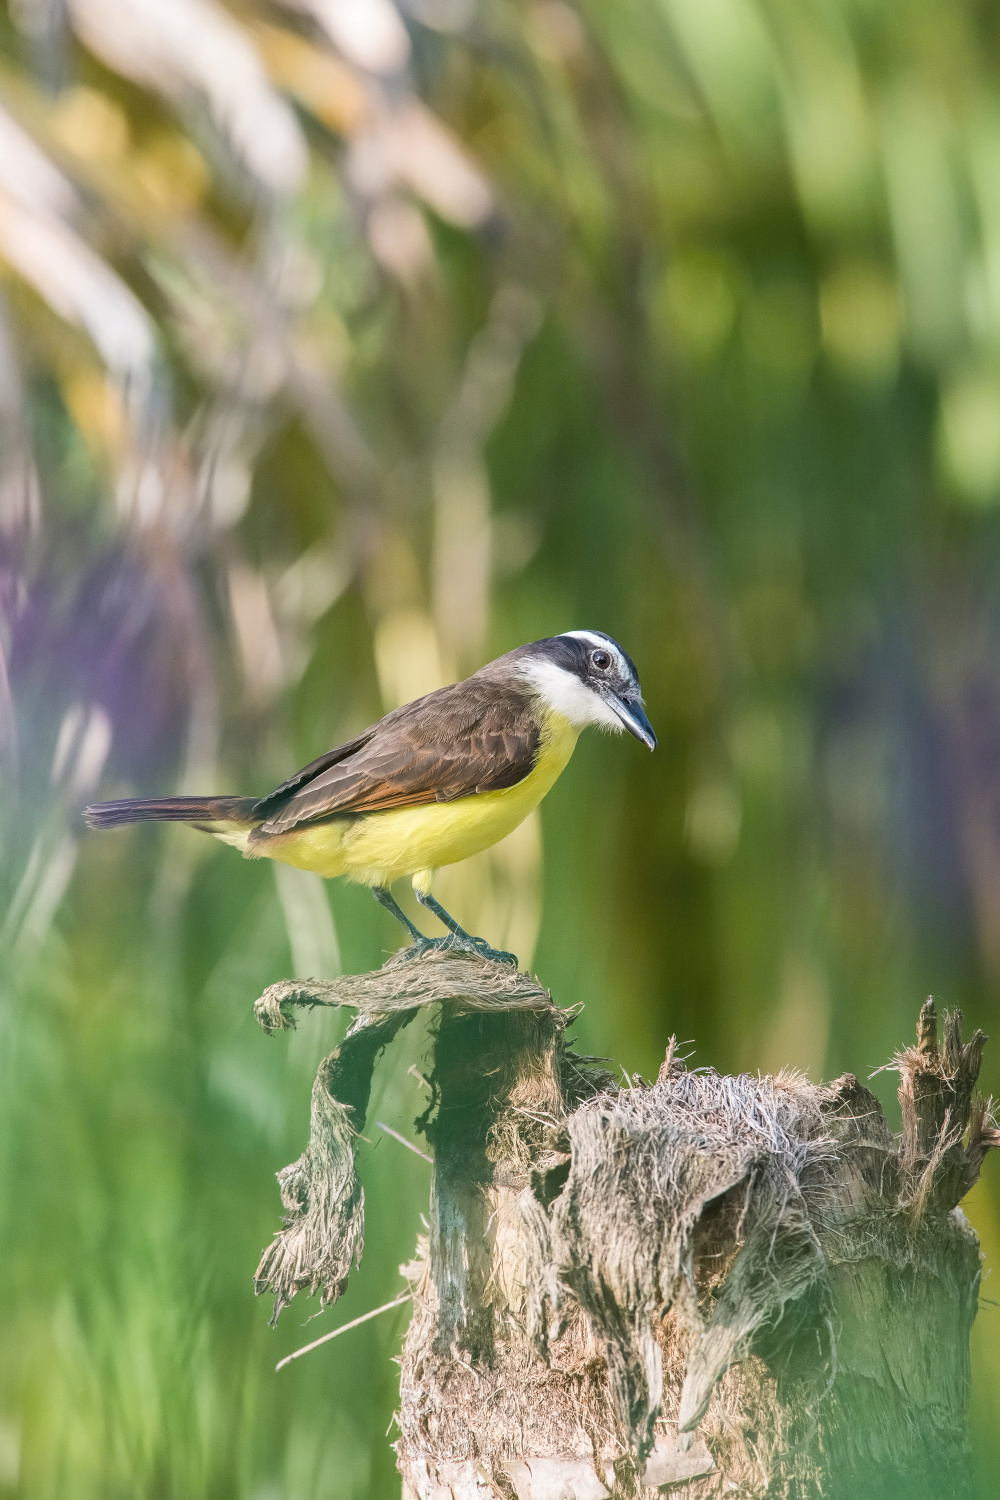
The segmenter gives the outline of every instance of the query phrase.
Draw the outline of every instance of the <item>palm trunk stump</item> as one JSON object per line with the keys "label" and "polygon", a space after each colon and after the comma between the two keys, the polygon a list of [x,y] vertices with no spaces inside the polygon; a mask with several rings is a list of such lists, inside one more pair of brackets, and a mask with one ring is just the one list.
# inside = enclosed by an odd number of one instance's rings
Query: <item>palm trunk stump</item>
{"label": "palm trunk stump", "polygon": [[989,1107],[974,1094],[985,1037],[962,1043],[960,1012],[945,1015],[940,1042],[932,1000],[920,1012],[916,1045],[897,1055],[903,1134],[892,1135],[874,1095],[849,1074],[821,1087],[792,1072],[764,1078],[687,1070],[671,1044],[655,1083],[621,1088],[597,1060],[576,1056],[565,1039],[575,1011],[560,1010],[535,978],[457,952],[393,959],[379,973],[272,986],[257,1004],[257,1017],[270,1032],[289,1027],[294,1006],[337,1005],[358,1011],[343,1043],[322,1063],[314,1086],[309,1147],[278,1175],[287,1219],[258,1267],[256,1287],[275,1294],[275,1316],[300,1289],[338,1298],[362,1249],[364,1197],[354,1170],[353,1143],[364,1124],[373,1067],[383,1047],[426,1005],[438,1006],[430,1109],[418,1123],[435,1153],[430,1235],[408,1268],[415,1308],[403,1349],[397,1455],[406,1500],[581,1500],[652,1495],[962,1500],[973,1495],[966,1424],[970,1329],[976,1313],[980,1271],[979,1242],[957,1204],[977,1179],[986,1150],[1000,1141]]}

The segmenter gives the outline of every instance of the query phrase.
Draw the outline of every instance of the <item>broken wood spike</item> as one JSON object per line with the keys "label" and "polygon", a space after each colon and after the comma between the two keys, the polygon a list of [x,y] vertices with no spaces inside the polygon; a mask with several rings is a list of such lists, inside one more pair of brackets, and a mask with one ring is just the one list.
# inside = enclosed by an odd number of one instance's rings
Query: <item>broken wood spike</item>
{"label": "broken wood spike", "polygon": [[673,1071],[684,1071],[684,1062],[677,1054],[678,1044],[676,1034],[672,1034],[669,1039],[663,1063],[659,1067],[657,1082],[661,1082],[670,1076]]}
{"label": "broken wood spike", "polygon": [[937,1054],[937,1017],[935,1004],[933,996],[928,996],[923,1005],[920,1012],[917,1025],[917,1047],[921,1054],[934,1058]]}
{"label": "broken wood spike", "polygon": [[957,1008],[944,1014],[944,1037],[943,1056],[945,1070],[956,1074],[962,1066],[963,1058],[962,1031],[964,1020],[964,1014],[961,1009]]}
{"label": "broken wood spike", "polygon": [[899,1095],[903,1123],[899,1203],[914,1224],[929,1210],[948,1214],[978,1177],[983,1157],[992,1142],[992,1114],[974,1094],[987,1037],[978,1029],[968,1043],[962,1043],[963,1012],[958,1008],[943,1015],[943,1045],[938,1049],[934,1002],[929,998],[922,1007],[917,1030],[917,1045],[901,1052],[893,1062],[900,1074]]}

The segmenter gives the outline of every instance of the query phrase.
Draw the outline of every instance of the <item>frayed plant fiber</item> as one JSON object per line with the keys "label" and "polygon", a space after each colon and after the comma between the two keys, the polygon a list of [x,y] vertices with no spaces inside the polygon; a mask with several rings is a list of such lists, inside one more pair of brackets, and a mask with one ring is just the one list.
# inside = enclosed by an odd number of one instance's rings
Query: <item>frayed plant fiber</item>
{"label": "frayed plant fiber", "polygon": [[[543,1350],[548,1326],[561,1320],[569,1297],[582,1309],[606,1361],[615,1411],[622,1430],[631,1434],[640,1461],[651,1451],[662,1400],[662,1358],[653,1329],[674,1306],[686,1328],[697,1335],[688,1363],[679,1417],[680,1432],[690,1430],[704,1414],[716,1382],[763,1324],[778,1322],[787,1303],[797,1300],[824,1275],[824,1260],[812,1224],[826,1168],[836,1155],[812,1086],[791,1074],[778,1080],[671,1069],[653,1086],[599,1096],[581,1105],[567,1119],[571,1164],[566,1186],[553,1205],[546,1245],[527,1271],[528,1332]],[[703,1323],[695,1267],[695,1238],[709,1209],[727,1198],[729,1212],[716,1215],[716,1245],[702,1239],[699,1259],[702,1284],[722,1285]]]}
{"label": "frayed plant fiber", "polygon": [[312,1090],[309,1143],[302,1156],[277,1174],[282,1203],[286,1213],[285,1223],[264,1254],[253,1279],[256,1293],[271,1290],[275,1298],[271,1324],[300,1289],[321,1295],[321,1309],[343,1295],[352,1266],[360,1262],[364,1239],[364,1194],[354,1166],[355,1143],[366,1114],[374,1066],[379,1053],[415,1012],[399,1011],[388,1016],[364,1015],[357,1019],[338,1048],[321,1062]]}
{"label": "frayed plant fiber", "polygon": [[382,1050],[422,1006],[440,1003],[475,1010],[542,1010],[555,1013],[550,997],[534,978],[462,953],[435,953],[416,959],[396,956],[378,973],[342,977],[331,981],[282,981],[270,987],[255,1004],[255,1018],[269,1034],[294,1028],[294,1008],[349,1007],[359,1013],[343,1041],[319,1066],[312,1093],[309,1143],[299,1159],[277,1173],[285,1223],[263,1255],[254,1277],[255,1291],[274,1293],[273,1324],[298,1291],[319,1292],[322,1309],[343,1295],[352,1266],[360,1262],[364,1241],[364,1193],[354,1169],[355,1143],[364,1126],[375,1063]]}

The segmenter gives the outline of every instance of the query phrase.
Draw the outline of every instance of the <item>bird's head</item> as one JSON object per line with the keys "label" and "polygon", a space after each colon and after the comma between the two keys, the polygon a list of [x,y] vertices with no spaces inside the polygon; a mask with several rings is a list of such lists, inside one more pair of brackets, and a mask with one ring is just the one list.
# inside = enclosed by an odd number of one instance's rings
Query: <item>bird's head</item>
{"label": "bird's head", "polygon": [[601,631],[582,630],[544,639],[514,652],[516,674],[529,683],[547,707],[568,719],[578,729],[590,724],[615,732],[627,730],[651,750],[656,747],[656,737],[643,709],[643,701],[635,663],[617,642]]}

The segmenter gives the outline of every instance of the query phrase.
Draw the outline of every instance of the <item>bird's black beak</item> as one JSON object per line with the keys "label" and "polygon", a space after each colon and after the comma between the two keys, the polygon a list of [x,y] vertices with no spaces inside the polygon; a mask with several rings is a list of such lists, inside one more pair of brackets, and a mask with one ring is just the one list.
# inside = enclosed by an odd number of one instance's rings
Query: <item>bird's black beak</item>
{"label": "bird's black beak", "polygon": [[639,701],[613,695],[610,700],[611,706],[627,730],[651,750],[655,749],[657,742],[656,736]]}

